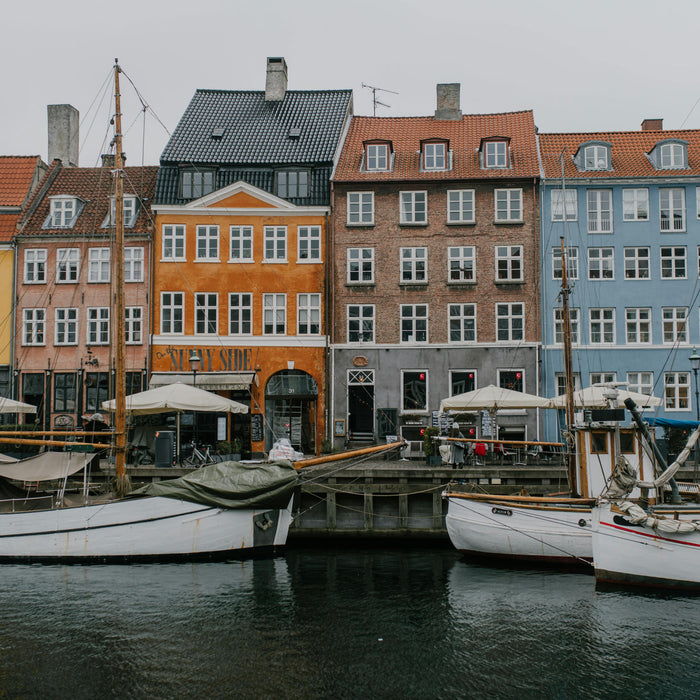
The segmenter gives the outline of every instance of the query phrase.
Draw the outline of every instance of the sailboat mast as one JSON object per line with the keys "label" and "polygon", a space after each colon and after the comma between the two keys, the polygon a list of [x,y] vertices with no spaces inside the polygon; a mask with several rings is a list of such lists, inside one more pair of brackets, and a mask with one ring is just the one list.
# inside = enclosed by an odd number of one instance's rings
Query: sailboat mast
{"label": "sailboat mast", "polygon": [[114,277],[115,282],[113,307],[115,316],[114,324],[116,337],[114,339],[116,349],[115,358],[115,449],[116,485],[118,494],[123,495],[129,491],[129,481],[126,472],[126,424],[125,401],[126,387],[125,364],[124,289],[124,254],[123,177],[122,122],[119,80],[120,68],[115,58],[114,72],[115,92],[115,214]]}

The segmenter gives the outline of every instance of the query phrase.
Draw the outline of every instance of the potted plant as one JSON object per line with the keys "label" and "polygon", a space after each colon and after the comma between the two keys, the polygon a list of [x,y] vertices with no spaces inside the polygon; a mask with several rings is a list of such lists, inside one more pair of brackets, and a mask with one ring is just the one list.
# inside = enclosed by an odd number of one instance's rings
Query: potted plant
{"label": "potted plant", "polygon": [[441,433],[438,427],[428,427],[424,429],[423,441],[424,445],[423,447],[426,458],[426,462],[428,466],[439,466],[442,462],[437,443],[433,438]]}
{"label": "potted plant", "polygon": [[240,461],[241,457],[242,442],[240,438],[236,437],[229,441],[221,441],[217,443],[217,450],[223,461]]}

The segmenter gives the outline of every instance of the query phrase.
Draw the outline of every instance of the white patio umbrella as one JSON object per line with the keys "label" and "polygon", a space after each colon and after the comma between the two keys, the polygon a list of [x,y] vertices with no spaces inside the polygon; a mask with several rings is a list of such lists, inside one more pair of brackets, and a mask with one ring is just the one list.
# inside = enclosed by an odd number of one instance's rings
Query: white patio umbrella
{"label": "white patio umbrella", "polygon": [[[606,397],[610,395],[611,388],[603,386],[590,386],[574,392],[574,407],[579,409],[586,408],[606,408],[610,406]],[[663,405],[663,399],[653,396],[629,391],[616,387],[618,407],[623,407],[626,399],[631,398],[639,408],[656,407]],[[549,399],[551,408],[566,408],[566,394]]]}
{"label": "white patio umbrella", "polygon": [[[245,405],[210,392],[179,382],[166,385],[131,395],[126,397],[126,412],[136,415],[144,415],[173,412],[177,413],[177,445],[179,454],[180,432],[180,413],[188,412],[247,413],[249,408]],[[112,412],[116,411],[116,403],[113,399],[102,403],[103,410]]]}
{"label": "white patio umbrella", "polygon": [[25,414],[38,412],[36,406],[14,400],[4,397],[0,397],[0,413],[4,414],[19,413]]}

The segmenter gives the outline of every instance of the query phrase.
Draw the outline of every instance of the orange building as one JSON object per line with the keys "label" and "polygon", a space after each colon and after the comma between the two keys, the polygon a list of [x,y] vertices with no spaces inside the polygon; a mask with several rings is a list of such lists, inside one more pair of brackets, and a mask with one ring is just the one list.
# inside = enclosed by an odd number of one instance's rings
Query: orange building
{"label": "orange building", "polygon": [[238,182],[183,205],[156,205],[153,284],[153,329],[151,349],[151,387],[180,381],[213,391],[248,405],[251,413],[211,421],[205,416],[195,416],[197,439],[210,443],[241,438],[244,455],[267,453],[277,438],[288,437],[296,449],[309,453],[318,453],[325,434],[327,332],[323,324],[325,303],[326,226],[330,208],[323,206],[299,206],[243,182]]}

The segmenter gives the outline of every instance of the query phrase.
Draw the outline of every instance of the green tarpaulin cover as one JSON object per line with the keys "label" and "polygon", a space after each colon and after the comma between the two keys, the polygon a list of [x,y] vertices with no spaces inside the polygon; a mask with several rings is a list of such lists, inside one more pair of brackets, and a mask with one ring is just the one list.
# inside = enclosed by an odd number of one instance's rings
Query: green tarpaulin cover
{"label": "green tarpaulin cover", "polygon": [[133,491],[131,495],[159,496],[233,509],[252,508],[283,508],[287,506],[297,481],[297,472],[289,461],[282,460],[270,463],[248,464],[230,461],[203,467],[183,477],[152,483]]}

